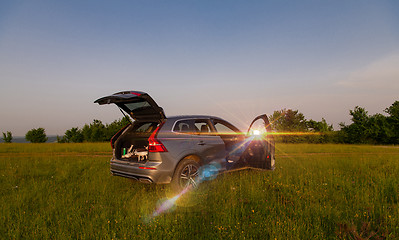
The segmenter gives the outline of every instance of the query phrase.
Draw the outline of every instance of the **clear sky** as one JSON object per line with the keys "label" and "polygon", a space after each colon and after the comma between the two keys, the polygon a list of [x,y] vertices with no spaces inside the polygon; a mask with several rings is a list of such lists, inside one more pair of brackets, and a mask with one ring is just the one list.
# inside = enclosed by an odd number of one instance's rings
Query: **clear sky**
{"label": "clear sky", "polygon": [[0,132],[11,131],[14,136],[23,136],[31,128],[44,127],[48,135],[61,135],[71,127],[80,127],[96,118],[108,123],[123,116],[115,106],[100,106],[93,103],[94,99],[123,90],[139,90],[149,93],[164,109],[167,115],[194,114],[208,114],[222,117],[244,130],[255,116],[284,108],[298,109],[308,119],[320,121],[322,116],[338,130],[338,122],[350,123],[349,110],[358,105],[366,108],[370,114],[381,113],[395,101],[399,99],[399,1],[334,1],[224,1],[220,0],[142,1],[104,1],[78,0],[60,1],[0,0]]}

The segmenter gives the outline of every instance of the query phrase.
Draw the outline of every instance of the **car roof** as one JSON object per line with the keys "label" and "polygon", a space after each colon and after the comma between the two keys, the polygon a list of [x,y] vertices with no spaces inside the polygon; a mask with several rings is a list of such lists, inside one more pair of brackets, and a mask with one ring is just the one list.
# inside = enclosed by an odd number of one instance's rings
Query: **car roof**
{"label": "car roof", "polygon": [[207,115],[177,115],[175,116],[167,116],[167,119],[173,120],[184,119],[215,119],[225,120],[219,117]]}

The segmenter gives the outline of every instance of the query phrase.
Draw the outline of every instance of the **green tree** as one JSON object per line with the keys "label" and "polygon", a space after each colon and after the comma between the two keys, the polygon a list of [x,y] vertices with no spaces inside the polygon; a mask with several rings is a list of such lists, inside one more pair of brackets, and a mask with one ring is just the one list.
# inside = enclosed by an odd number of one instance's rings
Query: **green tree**
{"label": "green tree", "polygon": [[399,126],[397,121],[399,118],[399,102],[395,102],[391,107],[384,110],[391,116],[387,117],[381,114],[368,115],[366,109],[356,106],[354,110],[350,110],[352,124],[349,125],[341,124],[341,135],[345,143],[360,143],[383,144],[397,143],[397,137],[395,137],[396,132],[395,131]]}
{"label": "green tree", "polygon": [[124,118],[116,120],[109,124],[106,124],[106,129],[105,133],[107,141],[108,141],[121,129],[127,125],[130,124],[129,118],[128,117],[124,117]]}
{"label": "green tree", "polygon": [[311,119],[311,120],[306,121],[306,125],[308,129],[309,130],[315,132],[321,132],[323,133],[333,131],[333,127],[332,125],[328,125],[325,119],[323,118],[321,119],[323,120],[318,122]]}
{"label": "green tree", "polygon": [[281,141],[285,143],[292,143],[305,142],[307,141],[306,137],[300,135],[295,133],[307,131],[306,120],[303,114],[297,110],[287,109],[289,110],[283,109],[275,112],[270,116],[270,120],[272,128],[274,131],[286,133],[286,134],[280,136],[276,136],[276,141]]}
{"label": "green tree", "polygon": [[391,138],[390,142],[395,144],[399,144],[399,101],[395,101],[391,106],[385,109],[385,112],[389,114],[388,118],[387,116],[387,121],[390,127],[391,131]]}
{"label": "green tree", "polygon": [[57,136],[57,143],[81,142],[85,141],[90,142],[97,142],[108,141],[121,129],[127,125],[131,123],[128,117],[124,117],[124,118],[116,120],[109,124],[104,125],[100,120],[94,119],[91,124],[85,124],[82,129],[77,128],[68,129],[62,137]]}
{"label": "green tree", "polygon": [[63,137],[61,138],[58,137],[57,140],[57,142],[62,143],[68,143],[72,142],[76,143],[83,142],[84,138],[83,133],[82,135],[82,130],[76,127],[77,128],[72,128],[66,131]]}
{"label": "green tree", "polygon": [[364,108],[357,106],[353,109],[355,110],[350,110],[350,114],[352,117],[351,119],[353,123],[349,125],[346,125],[342,123],[340,124],[343,138],[345,142],[350,143],[369,143],[368,138],[366,130],[367,130],[369,121],[369,117],[365,108]]}
{"label": "green tree", "polygon": [[85,125],[82,129],[82,133],[84,137],[84,140],[90,142],[98,142],[107,141],[106,134],[106,128],[104,124],[99,120],[94,119],[92,123],[89,125],[85,124]]}
{"label": "green tree", "polygon": [[387,144],[391,143],[393,135],[393,132],[391,126],[388,121],[386,117],[381,114],[376,114],[374,115],[369,117],[366,130],[365,129],[365,134],[369,140],[370,143],[378,144]]}
{"label": "green tree", "polygon": [[274,111],[274,113],[270,116],[270,120],[271,120],[273,130],[280,132],[298,132],[307,131],[306,119],[305,119],[304,115],[297,110],[287,109],[289,110],[283,109],[279,111]]}
{"label": "green tree", "polygon": [[91,134],[92,130],[91,131],[90,125],[86,124],[85,124],[82,129],[82,133],[84,137],[84,141],[90,142],[91,138]]}
{"label": "green tree", "polygon": [[322,117],[322,121],[307,120],[306,123],[308,131],[309,131],[315,134],[313,135],[307,135],[306,138],[308,143],[328,143],[335,142],[337,141],[336,137],[336,133],[335,133],[332,125],[328,125],[325,119],[323,118]]}
{"label": "green tree", "polygon": [[129,119],[126,117],[123,118],[118,120],[116,120],[109,124],[104,125],[100,120],[96,120],[95,118],[91,124],[85,124],[81,131],[81,133],[83,136],[84,141],[93,142],[109,141],[112,137],[116,133],[125,126],[130,123]]}
{"label": "green tree", "polygon": [[43,143],[47,141],[48,139],[45,133],[45,129],[43,128],[38,128],[36,129],[32,129],[26,133],[25,138],[26,140],[31,142],[32,143]]}
{"label": "green tree", "polygon": [[4,133],[3,131],[3,139],[5,143],[11,143],[13,138],[12,135],[13,134],[9,131],[6,132],[8,133]]}

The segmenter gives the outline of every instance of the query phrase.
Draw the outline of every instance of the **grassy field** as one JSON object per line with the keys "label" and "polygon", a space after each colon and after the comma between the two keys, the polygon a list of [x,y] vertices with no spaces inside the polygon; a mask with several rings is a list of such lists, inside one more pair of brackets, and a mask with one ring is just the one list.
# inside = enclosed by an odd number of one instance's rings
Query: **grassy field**
{"label": "grassy field", "polygon": [[215,180],[202,183],[198,189],[183,196],[172,209],[154,218],[150,218],[163,199],[173,197],[167,185],[148,185],[113,176],[109,172],[109,161],[111,154],[109,143],[55,144],[0,144],[0,238],[7,239],[368,239],[399,239],[399,148],[382,146],[283,144],[277,146],[276,160],[277,168],[273,171],[258,171],[252,170],[238,171],[219,175]]}

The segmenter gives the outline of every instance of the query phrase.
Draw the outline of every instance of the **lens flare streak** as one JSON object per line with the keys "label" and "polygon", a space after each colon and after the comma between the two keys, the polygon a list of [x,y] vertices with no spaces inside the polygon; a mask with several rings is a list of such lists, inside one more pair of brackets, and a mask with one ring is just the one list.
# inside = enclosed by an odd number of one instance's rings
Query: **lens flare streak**
{"label": "lens flare streak", "polygon": [[173,207],[178,199],[188,191],[191,187],[191,185],[190,185],[185,188],[177,195],[162,202],[160,206],[154,211],[149,220],[150,220],[156,217],[165,212],[166,212]]}
{"label": "lens flare streak", "polygon": [[147,221],[151,221],[154,218],[172,209],[175,205],[177,200],[182,196],[193,189],[195,189],[202,182],[208,180],[213,180],[219,172],[220,167],[219,165],[215,163],[211,163],[200,168],[200,173],[196,180],[191,184],[185,187],[180,193],[173,197],[168,199],[164,200],[152,214],[147,219]]}

